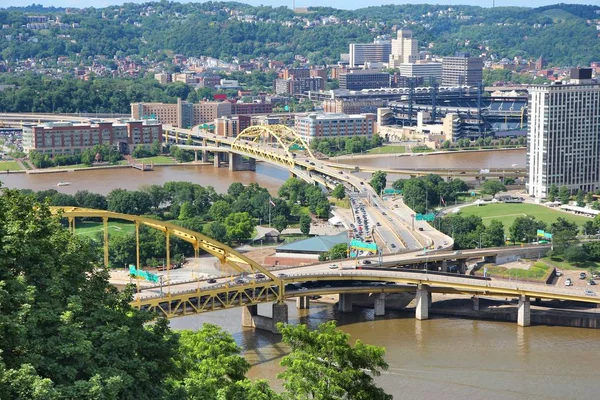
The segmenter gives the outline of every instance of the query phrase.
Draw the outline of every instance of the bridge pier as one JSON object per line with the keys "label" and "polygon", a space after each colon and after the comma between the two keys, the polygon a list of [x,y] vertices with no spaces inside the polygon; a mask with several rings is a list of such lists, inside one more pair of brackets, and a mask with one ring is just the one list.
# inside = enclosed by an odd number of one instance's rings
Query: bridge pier
{"label": "bridge pier", "polygon": [[272,303],[272,317],[269,317],[258,315],[258,305],[251,305],[242,307],[242,319],[241,323],[243,327],[251,327],[257,329],[266,330],[275,333],[279,333],[276,326],[278,322],[287,323],[288,321],[288,305],[284,302],[280,303]]}
{"label": "bridge pier", "polygon": [[480,309],[479,297],[477,296],[473,296],[473,310],[475,311],[479,311]]}
{"label": "bridge pier", "polygon": [[207,150],[203,150],[202,153],[202,161],[204,162],[208,162],[209,157],[208,156],[209,152]]}
{"label": "bridge pier", "polygon": [[526,327],[531,325],[530,302],[529,296],[520,296],[518,305],[517,322],[518,326]]}
{"label": "bridge pier", "polygon": [[310,301],[308,296],[298,296],[296,299],[296,305],[297,309],[308,309],[310,305],[309,306]]}
{"label": "bridge pier", "polygon": [[343,293],[339,295],[338,310],[343,313],[348,313],[352,312],[353,306],[353,295],[351,294],[347,294]]}
{"label": "bridge pier", "polygon": [[385,314],[385,303],[386,295],[385,293],[381,293],[375,297],[374,304],[374,310],[375,316],[384,316]]}
{"label": "bridge pier", "polygon": [[217,151],[216,153],[215,151],[213,161],[215,169],[220,167],[220,159],[219,155],[220,155]]}
{"label": "bridge pier", "polygon": [[194,162],[198,162],[198,151],[196,150],[194,150]]}
{"label": "bridge pier", "polygon": [[244,162],[243,158],[241,155],[229,152],[228,154],[229,162],[229,171],[241,171],[245,170],[256,171],[256,163],[254,158],[250,158],[248,162]]}
{"label": "bridge pier", "polygon": [[416,319],[421,320],[425,320],[429,318],[428,316],[431,299],[431,294],[428,286],[419,284],[417,289],[416,296]]}

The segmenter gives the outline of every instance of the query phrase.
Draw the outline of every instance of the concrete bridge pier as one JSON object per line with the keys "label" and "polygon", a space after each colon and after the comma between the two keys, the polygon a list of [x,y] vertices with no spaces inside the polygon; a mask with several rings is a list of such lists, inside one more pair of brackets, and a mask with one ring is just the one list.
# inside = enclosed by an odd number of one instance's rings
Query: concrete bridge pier
{"label": "concrete bridge pier", "polygon": [[215,169],[220,167],[220,159],[219,155],[220,155],[217,151],[216,153],[215,151],[213,161]]}
{"label": "concrete bridge pier", "polygon": [[529,296],[520,296],[518,305],[517,322],[518,326],[526,327],[531,325],[530,302]]}
{"label": "concrete bridge pier", "polygon": [[275,333],[279,333],[276,326],[278,322],[287,323],[288,321],[288,305],[284,302],[280,303],[272,303],[272,317],[269,317],[258,315],[258,305],[251,305],[242,307],[242,327],[251,327],[257,329],[266,330]]}
{"label": "concrete bridge pier", "polygon": [[479,311],[480,309],[479,297],[477,296],[473,296],[473,310],[475,311]]}
{"label": "concrete bridge pier", "polygon": [[202,153],[202,161],[204,162],[208,162],[208,157],[209,159],[208,155],[210,153],[206,150],[203,150]]}
{"label": "concrete bridge pier", "polygon": [[431,299],[431,294],[429,288],[429,286],[420,284],[417,288],[416,297],[416,319],[421,320],[425,320],[429,318],[428,316]]}
{"label": "concrete bridge pier", "polygon": [[343,313],[348,313],[352,312],[353,306],[353,295],[351,294],[347,294],[343,293],[339,295],[338,310]]}
{"label": "concrete bridge pier", "polygon": [[228,153],[229,163],[229,171],[241,171],[245,170],[256,171],[256,162],[254,158],[250,158],[248,162],[244,162],[243,156],[231,152]]}
{"label": "concrete bridge pier", "polygon": [[296,299],[296,305],[297,309],[308,309],[309,307],[309,303],[310,301],[308,296],[298,296]]}
{"label": "concrete bridge pier", "polygon": [[374,308],[375,316],[384,316],[385,314],[385,304],[386,294],[384,293],[380,293],[382,294],[376,295],[374,302]]}

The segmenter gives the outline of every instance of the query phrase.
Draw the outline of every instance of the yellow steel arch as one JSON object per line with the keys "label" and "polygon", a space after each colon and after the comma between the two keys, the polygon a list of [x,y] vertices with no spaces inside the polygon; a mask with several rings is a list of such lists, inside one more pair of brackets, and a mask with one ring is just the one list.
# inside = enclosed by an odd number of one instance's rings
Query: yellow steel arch
{"label": "yellow steel arch", "polygon": [[[74,227],[74,218],[81,217],[91,217],[102,218],[104,223],[105,259],[105,264],[108,264],[108,232],[107,225],[108,219],[117,219],[131,221],[136,224],[136,237],[138,252],[138,265],[139,263],[139,233],[138,229],[140,224],[165,232],[167,244],[169,243],[169,236],[172,235],[180,238],[192,244],[196,253],[201,249],[216,257],[224,264],[228,265],[241,272],[245,272],[248,268],[252,272],[260,272],[272,279],[277,284],[281,285],[282,280],[271,273],[271,272],[256,262],[231,248],[206,236],[199,233],[168,222],[156,220],[147,217],[118,213],[102,210],[74,207],[60,207],[54,206],[50,208],[52,213],[68,218],[70,226]],[[170,268],[170,258],[167,252],[167,268]]]}
{"label": "yellow steel arch", "polygon": [[291,146],[296,145],[303,148],[309,157],[315,159],[315,157],[307,143],[292,129],[284,125],[267,125],[263,126],[251,126],[241,131],[231,144],[232,149],[237,149],[243,151],[248,150],[248,146],[241,141],[245,140],[259,143],[263,138],[263,141],[269,138],[274,138],[285,153],[289,164],[293,165],[294,156],[290,150]]}

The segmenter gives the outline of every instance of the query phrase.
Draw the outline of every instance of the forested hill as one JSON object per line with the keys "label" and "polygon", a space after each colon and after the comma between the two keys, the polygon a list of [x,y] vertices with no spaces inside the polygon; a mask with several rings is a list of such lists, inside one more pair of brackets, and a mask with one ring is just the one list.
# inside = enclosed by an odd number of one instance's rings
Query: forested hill
{"label": "forested hill", "polygon": [[[135,56],[158,60],[179,52],[188,56],[209,56],[228,60],[234,57],[245,59],[261,57],[292,62],[295,55],[304,55],[313,63],[336,62],[340,53],[348,52],[348,44],[352,42],[369,42],[378,35],[392,34],[397,27],[410,27],[420,42],[421,47],[441,56],[453,54],[457,50],[499,58],[520,56],[536,60],[541,54],[552,66],[586,65],[600,57],[600,6],[558,4],[539,8],[501,7],[491,8],[439,5],[392,5],[351,10],[340,10],[322,7],[310,8],[308,13],[294,14],[288,7],[256,7],[232,2],[180,3],[163,1],[151,3],[81,9],[46,8],[36,5],[24,8],[0,9],[0,56],[6,60],[41,58],[54,59],[61,55],[86,62],[91,57]],[[27,16],[48,16],[50,22],[28,24]]]}

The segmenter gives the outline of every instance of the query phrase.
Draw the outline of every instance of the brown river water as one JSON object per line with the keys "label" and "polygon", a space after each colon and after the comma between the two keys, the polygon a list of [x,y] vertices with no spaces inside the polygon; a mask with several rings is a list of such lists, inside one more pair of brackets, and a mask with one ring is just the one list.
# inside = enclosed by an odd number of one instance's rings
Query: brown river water
{"label": "brown river water", "polygon": [[[539,326],[520,328],[514,323],[494,322],[447,318],[435,318],[425,321],[417,321],[411,312],[390,312],[383,318],[374,318],[372,310],[358,309],[352,314],[339,314],[332,305],[312,303],[310,310],[298,310],[290,303],[290,322],[302,322],[314,326],[331,319],[337,319],[341,329],[350,334],[352,341],[359,339],[367,343],[387,347],[386,359],[390,367],[376,381],[397,399],[533,399],[600,399],[600,330]],[[216,169],[209,165],[197,166],[157,167],[153,172],[142,172],[131,169],[116,169],[47,174],[0,174],[4,186],[37,190],[55,189],[67,193],[86,190],[105,194],[116,188],[137,189],[142,186],[179,180],[214,186],[221,193],[233,182],[258,183],[274,193],[289,175],[284,169],[258,163],[256,172],[230,172],[225,168]],[[250,372],[250,377],[269,379],[276,388],[281,385],[275,377],[280,370],[279,363],[286,350],[276,335],[241,327],[241,312],[239,308],[201,315],[172,319],[171,324],[174,329],[196,329],[204,322],[215,323],[232,333],[253,366]],[[395,168],[433,167],[438,168],[470,167],[475,168],[525,166],[525,151],[447,154],[431,156],[385,157],[345,160],[344,163]],[[71,186],[55,187],[58,181],[71,181]],[[268,306],[261,306],[261,313],[268,314]]]}

